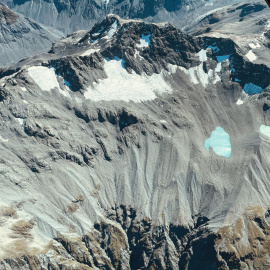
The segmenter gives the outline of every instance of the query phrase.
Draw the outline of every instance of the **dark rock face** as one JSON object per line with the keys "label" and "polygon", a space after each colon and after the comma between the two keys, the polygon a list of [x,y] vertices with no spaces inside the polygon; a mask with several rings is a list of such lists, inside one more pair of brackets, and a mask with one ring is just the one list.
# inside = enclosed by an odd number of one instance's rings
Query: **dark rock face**
{"label": "dark rock face", "polygon": [[137,220],[136,215],[136,210],[122,205],[111,210],[108,221],[101,222],[95,224],[93,230],[79,239],[72,240],[59,233],[54,242],[49,248],[55,252],[55,258],[44,255],[33,256],[24,256],[20,258],[11,260],[5,260],[0,263],[0,268],[4,269],[5,265],[16,268],[37,269],[43,265],[44,269],[54,269],[58,260],[62,259],[78,265],[73,269],[103,269],[107,270],[116,269],[128,269],[132,270],[143,269],[205,269],[209,270],[222,269],[223,264],[217,260],[217,254],[214,248],[215,235],[208,231],[206,227],[202,226],[193,231],[183,227],[177,226],[153,226],[150,219],[146,217],[144,220]]}

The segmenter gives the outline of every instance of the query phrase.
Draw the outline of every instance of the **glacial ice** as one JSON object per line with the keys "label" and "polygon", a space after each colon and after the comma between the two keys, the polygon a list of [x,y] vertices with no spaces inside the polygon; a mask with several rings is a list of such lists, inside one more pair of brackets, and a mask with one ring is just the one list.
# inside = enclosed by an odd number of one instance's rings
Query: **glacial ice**
{"label": "glacial ice", "polygon": [[114,57],[113,61],[107,58],[104,66],[104,70],[107,74],[108,78],[101,80],[100,79],[98,83],[94,83],[93,87],[90,86],[84,94],[86,99],[90,99],[94,101],[107,101],[118,100],[139,102],[156,99],[157,94],[169,93],[173,91],[172,87],[170,85],[164,78],[177,70],[173,67],[169,67],[170,72],[164,70],[159,74],[154,74],[151,76],[145,75],[147,74],[138,75],[133,71],[130,75],[123,66],[123,60],[118,58],[119,57]]}
{"label": "glacial ice", "polygon": [[260,94],[263,90],[262,88],[252,83],[248,83],[250,84],[245,84],[244,88],[244,92],[250,95]]}
{"label": "glacial ice", "polygon": [[214,152],[218,155],[224,157],[228,158],[231,156],[232,150],[231,145],[230,138],[229,134],[225,132],[225,130],[221,127],[218,126],[211,134],[211,137],[205,140],[205,148],[206,148],[208,152],[211,146],[212,147]]}
{"label": "glacial ice", "polygon": [[210,46],[212,45],[208,46],[208,48],[211,48],[214,53],[216,53],[221,50],[216,46]]}
{"label": "glacial ice", "polygon": [[224,55],[220,56],[216,56],[218,63],[222,63],[221,62],[226,60],[231,56],[229,55]]}

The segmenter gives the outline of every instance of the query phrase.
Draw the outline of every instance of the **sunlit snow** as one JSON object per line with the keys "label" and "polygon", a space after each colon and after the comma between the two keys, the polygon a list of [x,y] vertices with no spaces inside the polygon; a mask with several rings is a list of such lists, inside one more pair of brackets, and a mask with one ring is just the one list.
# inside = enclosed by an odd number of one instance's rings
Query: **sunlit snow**
{"label": "sunlit snow", "polygon": [[249,60],[250,61],[254,61],[258,58],[257,57],[253,52],[251,49],[246,55],[246,56]]}
{"label": "sunlit snow", "polygon": [[65,96],[70,98],[70,97],[68,89],[70,85],[65,79],[64,82],[65,86],[66,84],[66,89],[62,90],[59,85],[57,78],[57,76],[55,73],[54,68],[50,68],[41,66],[34,66],[29,68],[28,69],[28,73],[30,76],[40,88],[41,90],[45,91],[49,91],[55,88],[57,88],[61,94]]}
{"label": "sunlit snow", "polygon": [[114,35],[117,30],[118,25],[116,20],[112,25],[110,30],[109,31],[107,35],[108,38],[110,38]]}
{"label": "sunlit snow", "polygon": [[85,94],[84,93],[85,98],[90,99],[94,101],[107,101],[118,100],[139,102],[143,101],[152,100],[156,98],[158,94],[168,93],[174,91],[170,85],[165,79],[166,76],[170,76],[172,73],[176,71],[176,68],[169,66],[170,71],[163,71],[159,74],[154,74],[151,76],[144,74],[138,75],[133,71],[130,75],[126,70],[123,65],[123,60],[116,57],[112,60],[107,60],[104,66],[104,69],[108,77],[108,78],[101,80],[100,79],[98,83],[94,83],[93,87],[89,87]]}
{"label": "sunlit snow", "polygon": [[51,89],[58,88],[59,90],[59,84],[56,77],[54,70],[46,67],[40,66],[35,66],[28,68],[28,73],[30,76],[43,91],[50,91]]}
{"label": "sunlit snow", "polygon": [[22,126],[24,123],[24,119],[20,118],[16,118],[16,119]]}
{"label": "sunlit snow", "polygon": [[205,62],[207,59],[207,50],[202,50],[198,53],[200,60],[200,61]]}
{"label": "sunlit snow", "polygon": [[249,46],[251,46],[249,47],[253,49],[261,47],[262,46],[258,43],[254,44],[256,43],[250,43]]}
{"label": "sunlit snow", "polygon": [[241,105],[245,102],[242,101],[244,100],[238,99],[236,103],[236,105]]}
{"label": "sunlit snow", "polygon": [[230,157],[232,152],[230,138],[229,134],[225,132],[225,130],[221,127],[218,126],[211,134],[211,137],[205,140],[205,146],[208,152],[210,149],[210,147],[212,147],[215,154],[228,158]]}

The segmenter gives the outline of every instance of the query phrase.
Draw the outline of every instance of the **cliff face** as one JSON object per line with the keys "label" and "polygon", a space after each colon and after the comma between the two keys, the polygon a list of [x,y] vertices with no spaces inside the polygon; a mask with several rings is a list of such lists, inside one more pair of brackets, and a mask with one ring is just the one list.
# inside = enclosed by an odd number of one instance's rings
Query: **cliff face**
{"label": "cliff face", "polygon": [[20,15],[16,14],[4,5],[0,3],[0,67],[7,67],[12,64],[16,63],[20,60],[33,54],[48,50],[51,46],[52,43],[59,39],[61,35],[52,33],[45,29],[41,26],[33,21]]}
{"label": "cliff face", "polygon": [[[0,248],[1,269],[238,269],[267,268],[268,259],[269,158],[269,67],[246,57],[245,47],[228,37],[192,36],[185,34],[170,24],[151,24],[139,21],[127,20],[111,15],[88,31],[79,31],[56,43],[48,53],[28,58],[9,68],[0,71],[1,153],[0,165],[1,171],[1,238],[4,245]],[[264,35],[259,44],[267,52],[268,36]]]}

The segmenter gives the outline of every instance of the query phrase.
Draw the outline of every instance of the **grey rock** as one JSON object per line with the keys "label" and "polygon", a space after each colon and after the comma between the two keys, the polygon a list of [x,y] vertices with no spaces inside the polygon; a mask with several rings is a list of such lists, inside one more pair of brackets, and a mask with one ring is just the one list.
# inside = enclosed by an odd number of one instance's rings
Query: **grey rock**
{"label": "grey rock", "polygon": [[54,33],[41,26],[37,23],[32,20],[25,17],[21,15],[15,13],[9,9],[4,5],[0,3],[0,67],[7,67],[14,63],[16,63],[20,60],[27,57],[32,56],[37,53],[47,51],[51,47],[52,43],[59,39],[62,35],[59,33]]}

